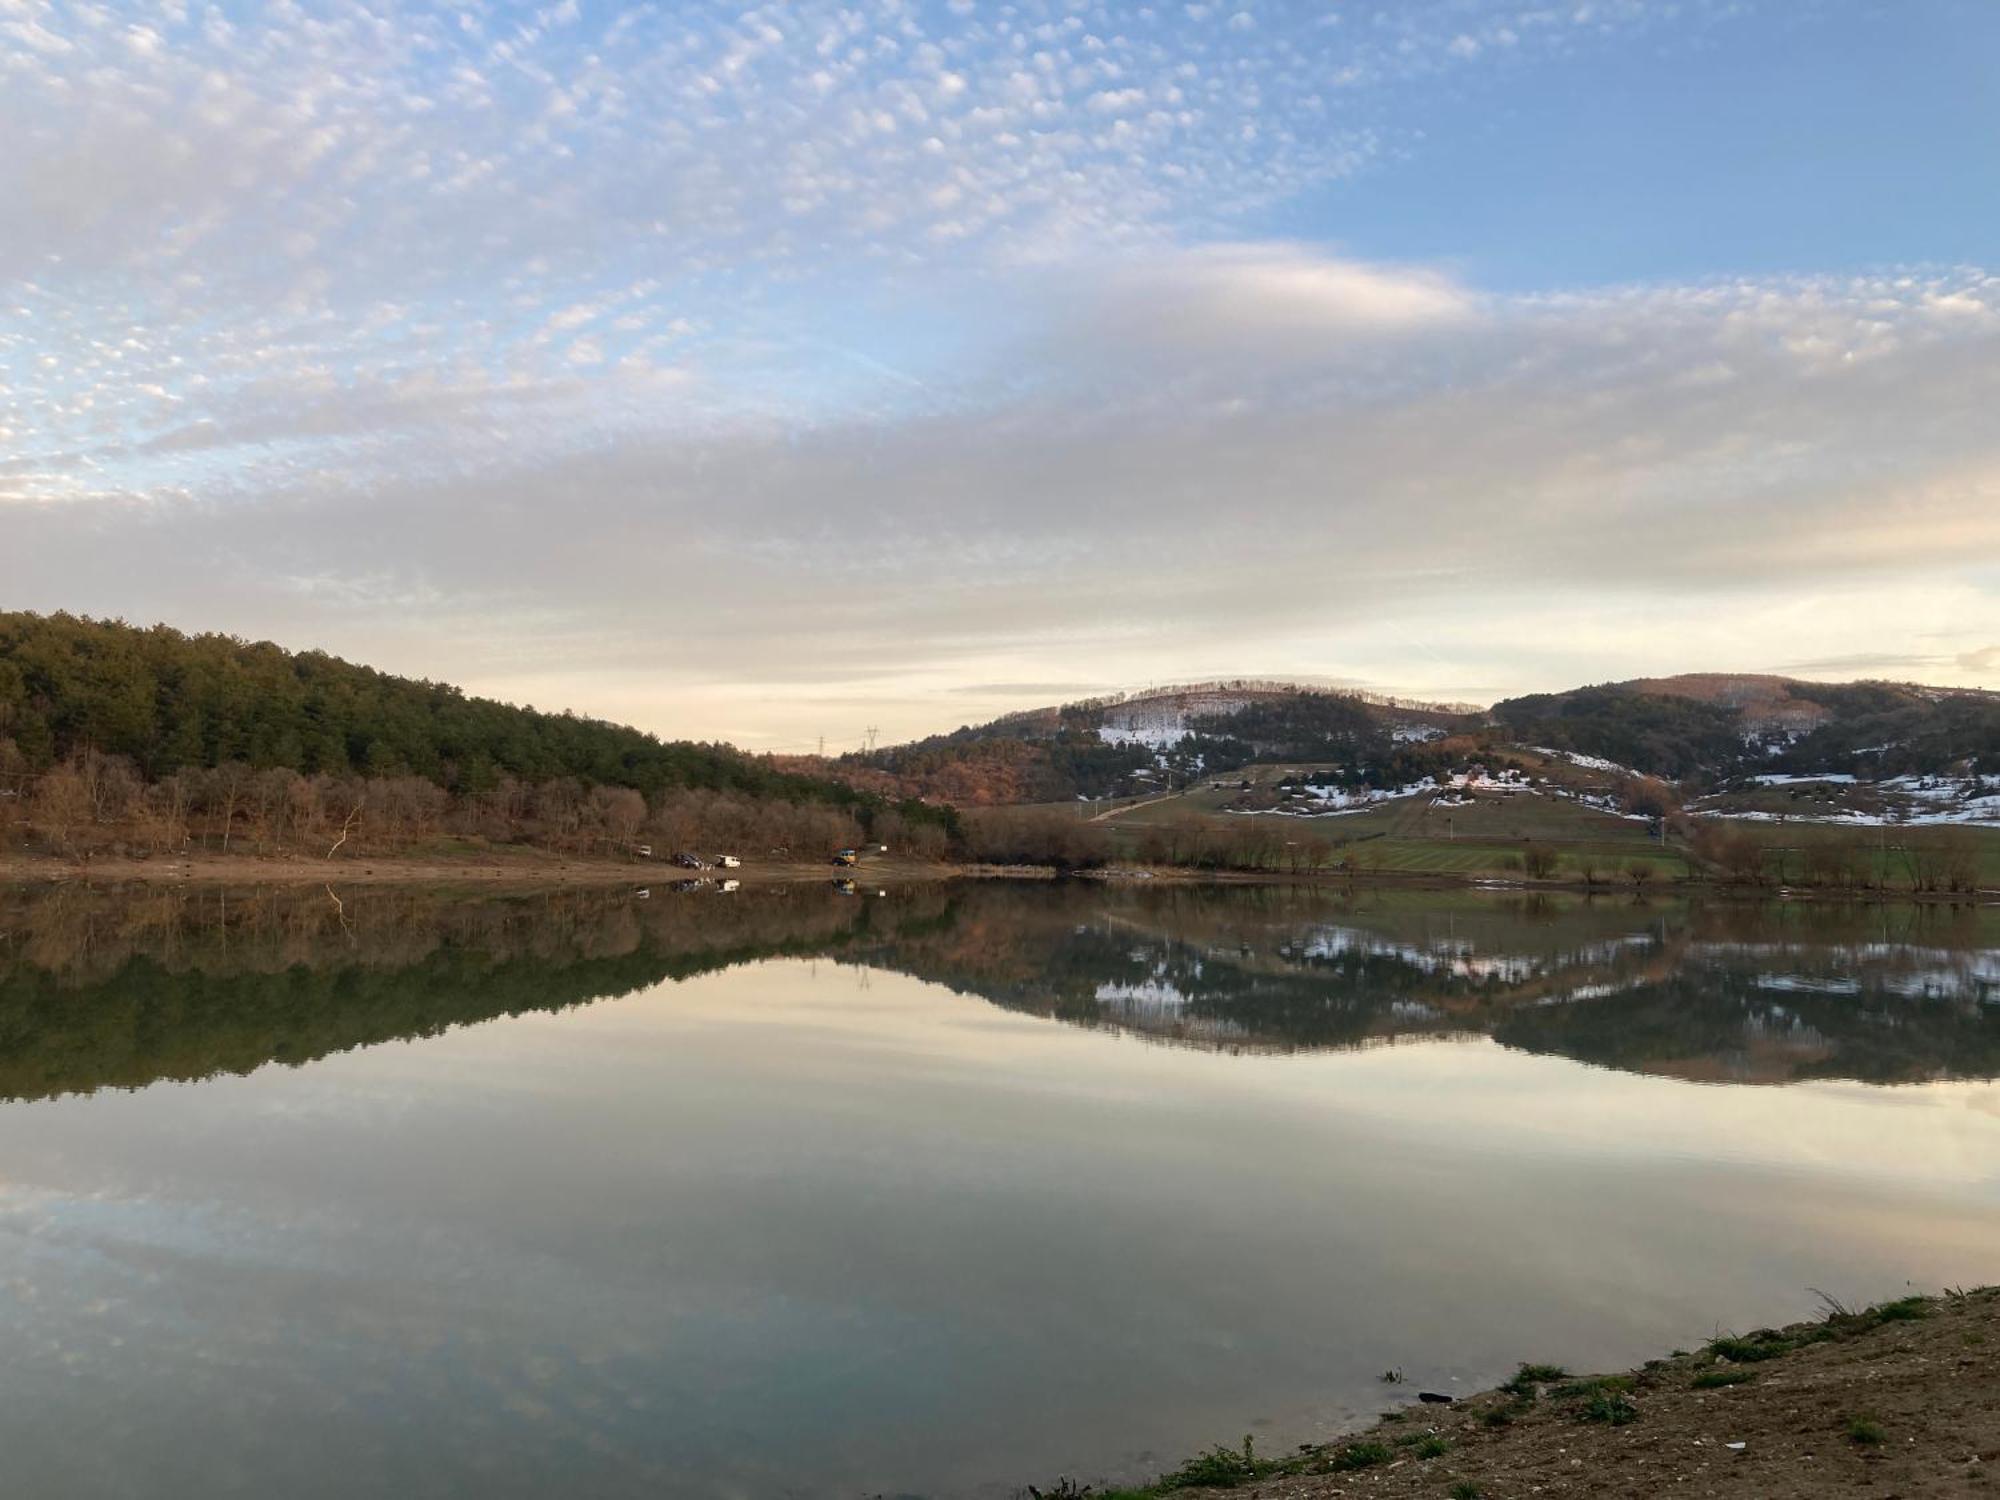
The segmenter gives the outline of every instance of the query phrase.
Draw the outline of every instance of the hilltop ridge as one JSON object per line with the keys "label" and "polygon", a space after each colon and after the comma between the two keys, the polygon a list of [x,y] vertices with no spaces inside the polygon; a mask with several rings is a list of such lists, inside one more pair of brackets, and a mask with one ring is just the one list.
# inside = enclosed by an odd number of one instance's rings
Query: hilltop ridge
{"label": "hilltop ridge", "polygon": [[1901,776],[1979,776],[2000,772],[2000,693],[1877,681],[1818,683],[1771,674],[1689,673],[1605,683],[1508,699],[1483,707],[1265,679],[1240,679],[1157,687],[1013,713],[987,723],[815,764],[854,784],[977,805],[1128,795],[1259,764],[1313,763],[1345,766],[1358,784],[1378,786],[1466,770],[1472,761],[1512,747],[1557,753],[1577,763],[1680,783],[1691,793],[1707,793],[1741,778],[1836,776],[1876,781]]}

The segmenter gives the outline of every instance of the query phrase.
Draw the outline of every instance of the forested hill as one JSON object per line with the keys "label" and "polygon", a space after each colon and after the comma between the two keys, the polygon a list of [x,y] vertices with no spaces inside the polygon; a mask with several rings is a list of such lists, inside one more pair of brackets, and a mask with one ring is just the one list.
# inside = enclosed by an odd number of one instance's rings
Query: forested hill
{"label": "forested hill", "polygon": [[1600,685],[1503,701],[1493,706],[1492,717],[1512,739],[1605,758],[1654,775],[1714,782],[1750,772],[1855,775],[1871,780],[1903,775],[1992,774],[2000,767],[2000,693],[1884,682],[1815,683],[1768,675],[1689,674]]}
{"label": "forested hill", "polygon": [[533,785],[559,778],[638,790],[650,800],[667,791],[693,789],[849,805],[865,800],[853,790],[824,779],[783,772],[727,746],[664,742],[630,727],[471,697],[451,685],[398,677],[314,651],[290,652],[273,644],[56,614],[0,613],[0,771],[41,772],[86,751],[127,759],[149,783],[182,771],[240,764],[258,769],[283,768],[307,775],[422,778],[458,796],[483,796],[506,779]]}

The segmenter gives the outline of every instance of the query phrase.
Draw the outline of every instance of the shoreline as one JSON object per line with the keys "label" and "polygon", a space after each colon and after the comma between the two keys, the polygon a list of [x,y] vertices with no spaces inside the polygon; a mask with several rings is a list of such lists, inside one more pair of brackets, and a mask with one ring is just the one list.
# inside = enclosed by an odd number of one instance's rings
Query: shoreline
{"label": "shoreline", "polygon": [[749,884],[790,884],[843,878],[908,880],[940,879],[959,872],[957,867],[916,860],[882,860],[851,869],[800,861],[773,862],[731,870],[687,870],[668,861],[559,856],[541,851],[509,850],[439,856],[361,856],[331,860],[299,855],[261,856],[198,852],[175,856],[69,859],[48,855],[0,854],[0,883],[118,883],[279,885],[324,883],[427,884],[497,886],[601,885],[668,886],[682,879],[734,879]]}
{"label": "shoreline", "polygon": [[1905,1298],[1853,1312],[1830,1302],[1822,1319],[1713,1339],[1625,1372],[1579,1378],[1554,1366],[1523,1365],[1512,1380],[1472,1396],[1426,1403],[1413,1388],[1384,1384],[1403,1403],[1360,1431],[1280,1457],[1257,1454],[1249,1441],[1211,1449],[1150,1484],[1124,1488],[1062,1481],[1021,1491],[1032,1500],[1154,1500],[1158,1497],[1318,1500],[1358,1496],[1508,1500],[1515,1497],[1681,1494],[1787,1500],[1830,1495],[1968,1495],[2000,1489],[2000,1286]]}
{"label": "shoreline", "polygon": [[2000,890],[1942,891],[1754,885],[1694,878],[1648,883],[1541,880],[1424,871],[1296,872],[1130,866],[1067,870],[1051,865],[994,865],[883,857],[850,868],[812,861],[748,862],[736,870],[686,870],[667,861],[559,855],[540,850],[507,848],[428,856],[394,855],[325,859],[302,855],[249,855],[199,851],[179,855],[79,858],[14,851],[0,854],[0,883],[143,883],[263,885],[324,882],[397,884],[543,885],[670,885],[688,879],[733,879],[746,886],[849,880],[903,883],[959,879],[1082,880],[1112,885],[1326,886],[1579,895],[1642,901],[1696,892],[1732,898],[1808,902],[1988,905],[2000,900]]}

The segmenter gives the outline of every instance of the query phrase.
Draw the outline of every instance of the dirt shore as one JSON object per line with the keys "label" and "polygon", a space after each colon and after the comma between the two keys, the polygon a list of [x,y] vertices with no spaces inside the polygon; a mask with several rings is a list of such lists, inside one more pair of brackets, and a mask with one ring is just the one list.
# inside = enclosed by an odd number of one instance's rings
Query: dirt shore
{"label": "dirt shore", "polygon": [[84,860],[22,854],[0,855],[0,882],[43,882],[56,881],[196,883],[247,886],[294,883],[477,885],[627,884],[664,886],[685,878],[735,878],[747,883],[790,883],[839,879],[910,881],[936,879],[967,873],[965,868],[909,859],[873,858],[852,869],[819,862],[758,862],[730,870],[687,870],[663,860],[564,857],[533,849],[495,849],[438,857],[338,857],[224,855],[206,852],[149,858],[100,857]]}
{"label": "dirt shore", "polygon": [[1272,1463],[1259,1454],[1251,1465],[1220,1449],[1149,1488],[1102,1492],[1103,1500],[1167,1495],[1262,1500],[1328,1500],[1332,1497],[1430,1497],[1434,1500],[1513,1500],[1518,1497],[1683,1495],[1791,1500],[1823,1496],[1942,1497],[2000,1495],[2000,1287],[1928,1299],[1914,1298],[1815,1322],[1724,1339],[1620,1375],[1582,1379],[1527,1367],[1511,1386],[1442,1406],[1409,1402],[1365,1433]]}
{"label": "dirt shore", "polygon": [[[689,877],[734,878],[747,885],[840,879],[901,883],[960,878],[1057,879],[1065,873],[1052,866],[966,864],[872,856],[856,868],[834,867],[830,862],[753,860],[734,870],[689,871],[662,859],[562,856],[543,850],[507,846],[470,847],[434,857],[343,855],[329,860],[300,854],[258,856],[197,851],[182,855],[69,858],[20,852],[0,853],[0,883],[67,881],[193,883],[247,886],[301,882],[435,884],[457,886],[588,884],[666,885]],[[1428,890],[1478,890],[1632,897],[1631,887],[1558,880],[1531,881],[1427,872],[1297,873],[1130,866],[1073,871],[1074,877],[1116,884],[1140,882],[1167,885],[1239,885],[1310,884]],[[1641,894],[1655,898],[1696,889],[1742,898],[1851,903],[1869,901],[1934,904],[1988,903],[2000,892],[1957,893],[1738,886],[1693,880],[1656,884]]]}

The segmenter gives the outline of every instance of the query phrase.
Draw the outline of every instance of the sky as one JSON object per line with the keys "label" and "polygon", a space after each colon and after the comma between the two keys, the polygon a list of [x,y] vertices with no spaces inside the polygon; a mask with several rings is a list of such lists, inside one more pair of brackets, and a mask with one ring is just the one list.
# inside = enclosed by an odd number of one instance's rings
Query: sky
{"label": "sky", "polygon": [[1377,0],[1377,4],[709,3],[0,0],[0,607],[75,611],[308,646],[495,696],[763,750],[853,749],[1113,689],[1220,676],[1293,676],[1457,702],[1679,670],[1761,670],[2000,687],[2000,11],[1990,0]]}

